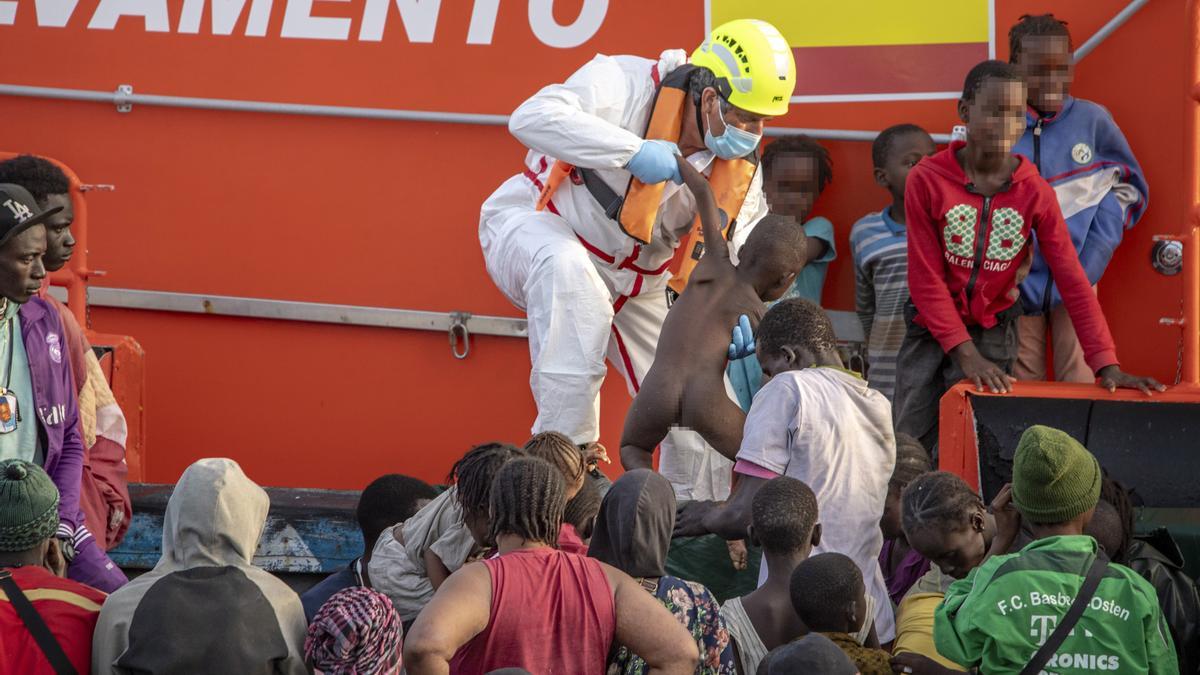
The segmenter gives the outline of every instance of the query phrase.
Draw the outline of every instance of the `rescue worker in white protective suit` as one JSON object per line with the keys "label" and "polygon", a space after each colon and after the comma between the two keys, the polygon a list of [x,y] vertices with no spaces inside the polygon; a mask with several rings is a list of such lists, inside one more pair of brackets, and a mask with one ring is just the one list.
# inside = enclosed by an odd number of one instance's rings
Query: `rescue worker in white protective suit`
{"label": "rescue worker in white protective suit", "polygon": [[[640,57],[598,55],[561,84],[548,85],[518,107],[510,118],[509,131],[529,149],[525,171],[504,182],[487,200],[481,210],[480,239],[489,275],[510,301],[527,312],[532,366],[530,384],[539,411],[532,432],[559,431],[582,446],[599,440],[599,392],[606,373],[605,356],[623,373],[632,396],[650,367],[667,309],[668,265],[696,218],[694,198],[682,185],[674,155],[680,153],[709,179],[726,214],[736,214],[728,234],[733,258],[755,224],[768,212],[756,159],[764,123],[786,113],[795,82],[795,65],[790,46],[775,27],[759,20],[739,20],[722,25],[688,58],[684,50],[666,50],[657,61]],[[576,167],[554,190],[544,210],[535,209],[539,196],[557,161]],[[713,172],[727,162],[732,180],[720,187]],[[640,233],[625,222],[640,218],[645,227]],[[645,208],[647,190],[655,199]]]}

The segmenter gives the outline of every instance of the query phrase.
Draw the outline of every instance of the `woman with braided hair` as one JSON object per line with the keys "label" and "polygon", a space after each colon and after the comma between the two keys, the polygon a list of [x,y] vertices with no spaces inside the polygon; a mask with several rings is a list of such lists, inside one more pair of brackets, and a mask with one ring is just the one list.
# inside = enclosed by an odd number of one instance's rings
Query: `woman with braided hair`
{"label": "woman with braided hair", "polygon": [[372,587],[388,595],[407,628],[446,578],[469,560],[481,554],[490,541],[488,512],[493,478],[504,464],[523,454],[522,450],[509,444],[492,442],[473,447],[455,464],[447,480],[452,486],[403,523],[385,529],[379,537],[368,564],[368,571]]}
{"label": "woman with braided hair", "polygon": [[915,582],[903,597],[896,611],[897,634],[893,649],[893,668],[903,673],[938,674],[963,671],[961,667],[938,653],[933,642],[934,613],[951,582],[965,577],[987,557],[996,533],[995,518],[989,513],[979,495],[959,476],[946,472],[925,472],[910,481],[901,496],[901,517],[903,532],[912,550],[928,559],[933,565],[926,574]]}
{"label": "woman with braided hair", "polygon": [[580,492],[573,498],[567,501],[564,513],[564,526],[570,525],[585,545],[589,542],[593,534],[603,498],[599,489],[593,482],[587,481]]}
{"label": "woman with braided hair", "polygon": [[903,530],[911,547],[928,559],[946,575],[954,579],[965,578],[969,571],[982,563],[992,543],[996,530],[995,519],[988,511],[979,495],[958,476],[947,472],[938,471],[924,474],[912,481],[902,494],[902,516]]}
{"label": "woman with braided hair", "polygon": [[506,464],[494,478],[490,499],[490,533],[498,547],[498,556],[466,565],[448,578],[416,621],[404,646],[404,662],[409,675],[455,672],[462,675],[482,675],[498,669],[518,667],[533,673],[603,673],[614,641],[634,649],[650,666],[649,673],[692,674],[699,658],[696,643],[667,610],[626,574],[594,559],[555,549],[566,501],[564,480],[555,468],[540,458],[523,457]]}
{"label": "woman with braided hair", "polygon": [[[536,434],[527,441],[523,449],[526,455],[543,459],[553,466],[564,477],[565,497],[568,503],[577,496],[584,486],[587,468],[583,451],[566,436],[553,430]],[[561,550],[579,555],[587,555],[587,546],[574,526],[565,519],[558,534],[556,547]]]}

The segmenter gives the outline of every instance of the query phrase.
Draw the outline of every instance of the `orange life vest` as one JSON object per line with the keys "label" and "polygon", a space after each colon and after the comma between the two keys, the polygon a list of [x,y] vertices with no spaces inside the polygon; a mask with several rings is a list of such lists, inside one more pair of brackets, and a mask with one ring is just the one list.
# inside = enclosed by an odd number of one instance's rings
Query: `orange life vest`
{"label": "orange life vest", "polygon": [[[624,198],[618,201],[615,194],[598,195],[596,191],[592,193],[615,218],[624,233],[642,244],[650,244],[666,183],[646,184],[631,176]],[[683,114],[686,108],[688,81],[696,66],[684,65],[671,72],[660,84],[644,138],[678,142],[681,134]],[[708,179],[718,206],[723,211],[736,217],[722,230],[727,239],[737,224],[736,215],[740,213],[759,163],[756,151],[747,157],[731,160],[715,158]],[[683,239],[669,268],[673,276],[668,285],[677,292],[682,292],[693,269],[704,253],[702,226],[697,215],[689,232]],[[575,170],[582,174],[589,170],[576,168],[558,159],[537,199],[536,210],[544,209],[559,184]],[[595,189],[609,193],[606,185]],[[657,65],[653,73],[657,81]],[[598,178],[593,183],[603,184]]]}
{"label": "orange life vest", "polygon": [[[671,72],[663,81],[656,96],[654,106],[644,138],[666,140],[677,143],[681,134],[683,114],[686,109],[688,80],[695,67],[687,64]],[[708,179],[719,208],[734,217],[740,213],[758,166],[757,152],[747,157],[731,160],[715,159]],[[619,215],[618,223],[625,234],[644,244],[650,243],[666,183],[648,185],[632,177]],[[689,232],[682,241],[671,267],[672,278],[668,285],[677,292],[682,292],[693,269],[703,254],[703,238],[700,220],[697,215]],[[727,238],[736,224],[736,220],[731,220],[723,232]]]}

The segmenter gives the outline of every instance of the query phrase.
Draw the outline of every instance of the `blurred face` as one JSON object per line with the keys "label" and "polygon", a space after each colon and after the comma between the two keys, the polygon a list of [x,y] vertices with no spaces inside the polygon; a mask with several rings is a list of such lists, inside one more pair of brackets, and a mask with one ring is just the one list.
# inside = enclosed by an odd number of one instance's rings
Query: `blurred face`
{"label": "blurred face", "polygon": [[905,184],[909,172],[922,158],[936,153],[937,149],[931,137],[924,132],[911,132],[893,139],[885,165],[874,170],[877,182],[889,191],[895,201],[903,201]]}
{"label": "blurred face", "polygon": [[1022,39],[1015,64],[1028,88],[1028,104],[1040,112],[1046,114],[1053,114],[1061,111],[1073,81],[1073,58],[1068,39],[1064,36],[1030,36]]}
{"label": "blurred face", "polygon": [[986,545],[983,534],[983,523],[982,512],[972,516],[969,526],[951,530],[935,527],[924,527],[906,533],[910,546],[940,568],[943,573],[956,579],[965,578],[970,571],[981,564],[986,553]]}
{"label": "blurred face", "polygon": [[819,161],[813,156],[791,154],[776,157],[768,173],[764,175],[764,190],[771,212],[792,217],[799,223],[803,223],[811,212],[816,199],[820,195],[819,182]]}
{"label": "blurred face", "polygon": [[885,539],[892,540],[903,538],[904,534],[901,525],[901,496],[903,487],[890,481],[885,502],[883,514],[880,520],[880,527]]}
{"label": "blurred face", "polygon": [[972,101],[959,100],[959,115],[968,127],[968,144],[991,154],[1009,154],[1025,129],[1025,112],[1026,88],[1022,82],[993,78],[987,78],[982,82]]}
{"label": "blurred face", "polygon": [[27,229],[10,239],[0,250],[0,295],[18,303],[26,302],[39,291],[46,274],[42,258],[46,250],[46,229],[41,223]]}
{"label": "blurred face", "polygon": [[46,209],[63,207],[63,209],[48,220],[45,225],[46,229],[47,247],[46,252],[43,258],[43,263],[47,271],[51,272],[63,268],[71,258],[75,244],[71,231],[71,226],[74,219],[73,206],[69,194],[53,194],[46,197],[41,206]]}

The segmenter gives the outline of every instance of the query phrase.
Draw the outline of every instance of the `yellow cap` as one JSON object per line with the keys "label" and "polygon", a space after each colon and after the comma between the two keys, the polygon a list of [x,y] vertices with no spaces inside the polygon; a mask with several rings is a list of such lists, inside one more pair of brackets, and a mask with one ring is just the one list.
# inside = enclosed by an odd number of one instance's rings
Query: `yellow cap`
{"label": "yellow cap", "polygon": [[694,65],[706,68],[716,75],[722,95],[734,106],[752,113],[768,116],[780,116],[786,114],[795,85],[796,69],[792,50],[788,42],[774,26],[764,21],[753,19],[742,19],[728,22],[714,29],[708,39],[699,46],[691,56],[690,62]]}

